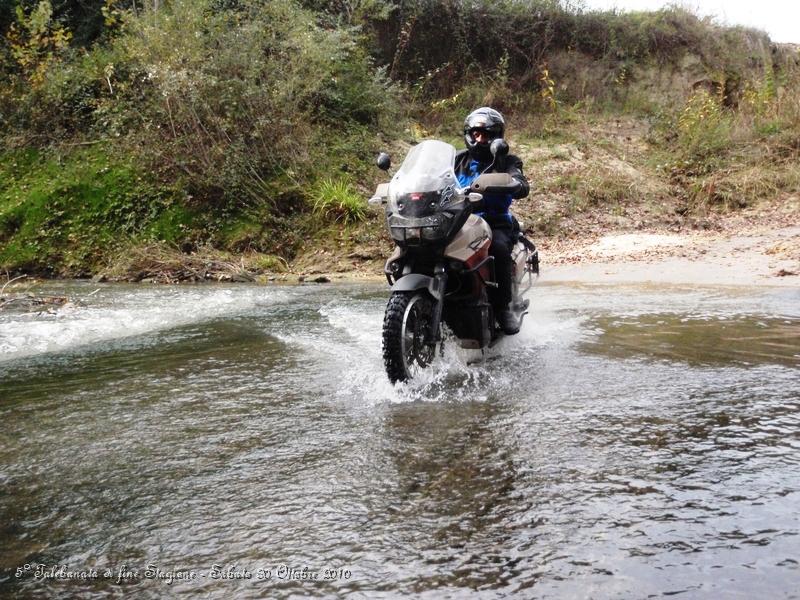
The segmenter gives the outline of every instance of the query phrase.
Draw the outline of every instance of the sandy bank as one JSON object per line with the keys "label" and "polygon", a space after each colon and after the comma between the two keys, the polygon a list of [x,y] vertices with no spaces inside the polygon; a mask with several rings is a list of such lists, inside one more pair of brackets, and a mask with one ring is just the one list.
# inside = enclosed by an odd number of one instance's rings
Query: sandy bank
{"label": "sandy bank", "polygon": [[702,232],[676,233],[607,234],[592,240],[570,244],[566,242],[541,242],[542,266],[542,281],[616,282],[623,283],[644,282],[725,285],[768,285],[800,287],[800,226],[733,234]]}
{"label": "sandy bank", "polygon": [[[653,233],[611,233],[581,240],[537,239],[541,258],[541,282],[632,283],[654,283],[712,285],[757,285],[800,287],[800,226],[771,230],[763,229],[732,233],[707,232]],[[322,264],[280,276],[278,283],[326,281],[336,282],[385,281],[382,271],[383,262],[381,258],[353,264],[351,268],[337,271],[326,269],[331,264]]]}

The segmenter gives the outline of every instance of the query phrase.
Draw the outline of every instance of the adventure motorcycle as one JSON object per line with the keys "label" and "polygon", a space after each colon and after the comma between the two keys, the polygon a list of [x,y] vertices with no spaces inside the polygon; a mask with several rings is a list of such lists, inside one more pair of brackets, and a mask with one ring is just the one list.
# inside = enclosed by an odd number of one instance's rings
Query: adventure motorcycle
{"label": "adventure motorcycle", "polygon": [[[489,254],[493,231],[485,220],[473,213],[481,210],[483,194],[509,193],[517,184],[508,173],[484,173],[467,188],[460,188],[454,169],[456,150],[451,144],[430,139],[413,147],[390,182],[379,185],[369,204],[385,205],[387,226],[396,246],[384,269],[391,291],[383,322],[383,357],[388,377],[393,383],[408,380],[433,361],[437,344],[443,343],[442,322],[450,329],[461,347],[482,350],[495,344],[503,335],[488,300],[487,287],[497,287],[493,259]],[[533,243],[526,239],[516,226],[519,238],[512,251],[512,299],[510,307],[520,326],[529,304],[522,295],[529,290],[539,272],[538,253]],[[490,145],[495,161],[503,159],[509,146],[499,138]],[[388,155],[380,153],[378,167],[387,171],[391,163]],[[522,288],[527,275],[527,287]]]}

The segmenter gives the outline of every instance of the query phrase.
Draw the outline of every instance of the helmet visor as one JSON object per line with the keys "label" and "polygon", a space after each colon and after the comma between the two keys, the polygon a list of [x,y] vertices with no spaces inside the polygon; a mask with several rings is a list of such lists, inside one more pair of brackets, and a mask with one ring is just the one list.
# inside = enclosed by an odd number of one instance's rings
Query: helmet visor
{"label": "helmet visor", "polygon": [[479,135],[485,139],[490,141],[499,137],[499,132],[495,131],[491,129],[480,127],[475,127],[468,130],[469,134],[474,138]]}
{"label": "helmet visor", "polygon": [[492,141],[501,136],[498,132],[491,129],[480,127],[476,127],[474,128],[470,128],[467,132],[467,136],[469,144],[473,144],[483,146],[490,144]]}

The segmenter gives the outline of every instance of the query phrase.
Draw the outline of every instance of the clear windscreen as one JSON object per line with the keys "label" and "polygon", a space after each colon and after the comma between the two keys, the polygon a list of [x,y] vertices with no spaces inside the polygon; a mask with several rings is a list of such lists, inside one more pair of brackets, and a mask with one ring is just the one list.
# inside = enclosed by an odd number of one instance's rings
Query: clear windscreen
{"label": "clear windscreen", "polygon": [[452,145],[438,140],[427,140],[412,148],[389,184],[387,215],[387,221],[392,237],[401,246],[411,246],[431,243],[438,244],[444,243],[453,232],[457,219],[460,196],[454,170],[456,151]]}
{"label": "clear windscreen", "polygon": [[452,145],[438,140],[426,140],[411,149],[399,169],[391,180],[389,190],[389,202],[393,203],[407,194],[433,192],[439,191],[456,183],[454,165],[456,150]]}

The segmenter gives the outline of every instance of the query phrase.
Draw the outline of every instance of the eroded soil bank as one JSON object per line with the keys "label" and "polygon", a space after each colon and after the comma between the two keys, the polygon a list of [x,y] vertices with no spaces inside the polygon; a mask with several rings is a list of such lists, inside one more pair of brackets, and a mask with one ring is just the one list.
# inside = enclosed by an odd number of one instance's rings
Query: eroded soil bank
{"label": "eroded soil bank", "polygon": [[[581,232],[568,236],[532,237],[540,251],[543,281],[626,282],[682,283],[693,284],[800,286],[800,222],[797,218],[798,198],[782,203],[726,215],[711,216],[706,221],[706,228],[665,225],[649,228],[610,229],[604,224],[582,224]],[[293,272],[282,274],[277,279],[287,282],[302,280],[309,281],[322,277],[327,279],[382,278],[383,259],[391,252],[391,241],[382,240],[353,253],[342,254],[322,247],[301,257],[292,266]]]}
{"label": "eroded soil bank", "polygon": [[[744,213],[718,219],[712,228],[674,230],[664,227],[638,231],[609,231],[602,228],[571,237],[532,237],[539,248],[541,260],[541,281],[686,283],[700,285],[756,285],[800,287],[800,225],[791,216],[761,209],[758,215]],[[190,263],[181,262],[179,256],[175,260],[149,263],[148,269],[109,279],[139,281],[144,284],[210,281],[253,281],[268,284],[322,284],[333,281],[368,280],[384,280],[383,263],[392,250],[391,240],[376,233],[374,240],[355,249],[323,247],[306,253],[280,271],[260,272],[250,269],[246,259],[225,262],[193,257]],[[5,301],[35,292],[35,277],[15,279],[5,286],[0,297]]]}
{"label": "eroded soil bank", "polygon": [[[510,140],[513,150],[522,158],[531,186],[531,196],[514,202],[512,209],[529,237],[540,249],[543,280],[633,281],[710,284],[781,285],[800,286],[800,194],[781,192],[760,200],[732,198],[729,206],[689,202],[684,188],[675,184],[672,172],[657,161],[652,147],[647,141],[650,129],[645,120],[630,118],[608,118],[584,121],[573,126],[563,144],[528,136],[519,131]],[[376,213],[355,232],[342,232],[312,245],[291,264],[290,272],[279,276],[288,282],[296,279],[372,277],[382,278],[383,261],[393,249],[381,214]]]}
{"label": "eroded soil bank", "polygon": [[[732,198],[729,205],[692,203],[648,142],[650,128],[642,118],[594,118],[573,123],[560,142],[532,135],[533,129],[521,123],[509,138],[513,149],[522,158],[531,186],[531,196],[515,202],[512,208],[528,237],[539,246],[543,281],[599,281],[800,286],[800,194],[776,190],[769,198]],[[383,279],[383,265],[392,248],[381,209],[370,209],[363,221],[347,224],[334,220],[314,237],[304,240],[302,252],[291,260],[252,251],[228,252],[210,247],[195,248],[188,253],[162,242],[130,247],[93,274],[96,281],[130,281],[146,283],[229,281],[272,283],[306,283],[348,279]],[[26,278],[7,285],[4,295],[27,290],[33,280],[30,272]],[[395,168],[411,145],[405,142],[394,149]],[[369,198],[373,189],[364,182],[358,192]],[[757,169],[748,175],[764,184]],[[797,166],[783,165],[787,174],[795,173]],[[718,177],[731,176],[724,169]],[[6,282],[19,273],[9,273]]]}

